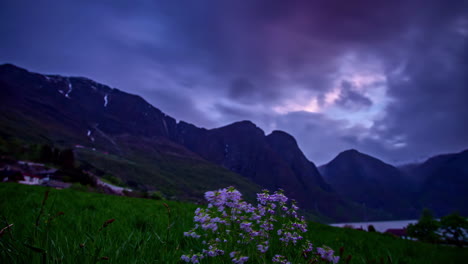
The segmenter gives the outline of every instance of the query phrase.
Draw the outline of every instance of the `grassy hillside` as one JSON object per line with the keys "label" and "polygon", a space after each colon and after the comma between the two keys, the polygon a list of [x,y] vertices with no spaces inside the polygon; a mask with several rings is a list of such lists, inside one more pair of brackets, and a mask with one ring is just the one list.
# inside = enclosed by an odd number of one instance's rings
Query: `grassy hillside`
{"label": "grassy hillside", "polygon": [[[193,213],[197,206],[193,204],[168,201],[166,207],[163,201],[158,201],[81,192],[69,189],[65,190],[51,189],[42,211],[41,206],[46,188],[7,183],[0,183],[0,229],[9,224],[14,224],[9,231],[3,233],[0,238],[0,263],[95,263],[99,262],[118,263],[179,263],[180,256],[192,248],[200,247],[194,241],[183,237],[183,232],[189,230],[192,226]],[[468,258],[468,249],[441,246],[403,240],[379,234],[331,227],[310,222],[307,237],[317,246],[325,244],[337,250],[344,246],[345,256],[352,255],[351,263],[464,263]],[[103,228],[103,224],[110,219],[116,220]],[[273,252],[280,245],[270,245]]]}
{"label": "grassy hillside", "polygon": [[63,149],[70,148],[77,144],[81,144],[87,147],[82,149],[75,149],[76,158],[79,164],[87,164],[86,169],[94,172],[98,171],[102,174],[109,174],[115,176],[134,189],[143,190],[160,191],[165,197],[181,200],[195,201],[202,196],[203,190],[220,188],[231,185],[237,188],[252,198],[261,188],[250,180],[221,167],[208,162],[190,153],[186,153],[177,146],[172,150],[167,142],[156,138],[152,139],[139,138],[133,141],[126,137],[116,137],[114,143],[118,146],[118,150],[114,150],[112,145],[101,143],[91,144],[85,136],[78,136],[74,133],[68,133],[59,123],[54,128],[50,123],[40,122],[34,119],[29,119],[19,114],[14,119],[14,114],[8,115],[4,113],[0,116],[0,153],[20,159],[34,159],[34,153],[29,149],[24,150],[24,146],[33,146],[45,144]]}
{"label": "grassy hillside", "polygon": [[218,189],[227,186],[235,186],[244,193],[252,200],[255,193],[261,190],[261,188],[248,179],[221,167],[214,165],[203,160],[195,160],[185,159],[167,155],[153,155],[149,154],[150,159],[135,155],[130,158],[109,154],[104,154],[98,151],[92,151],[88,149],[79,149],[76,152],[79,159],[83,162],[90,163],[93,167],[98,168],[121,179],[128,184],[133,188],[157,190],[163,193],[166,197],[174,199],[196,201],[202,199],[204,190]]}

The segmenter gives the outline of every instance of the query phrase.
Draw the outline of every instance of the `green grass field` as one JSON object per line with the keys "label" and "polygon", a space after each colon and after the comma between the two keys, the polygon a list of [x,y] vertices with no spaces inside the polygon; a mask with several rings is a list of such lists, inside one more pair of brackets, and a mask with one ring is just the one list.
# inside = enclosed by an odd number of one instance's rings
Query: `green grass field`
{"label": "green grass field", "polygon": [[[0,183],[0,229],[10,224],[14,225],[0,236],[0,263],[180,263],[180,256],[192,249],[199,250],[201,246],[198,242],[184,237],[183,232],[189,230],[193,225],[192,218],[197,205],[193,204],[167,201],[167,202],[82,192],[70,189],[64,190],[51,189],[42,211],[41,206],[46,188],[8,183]],[[468,263],[468,249],[422,243],[404,240],[376,233],[370,233],[354,230],[337,228],[309,222],[309,230],[306,237],[317,246],[326,245],[338,251],[339,247],[344,247],[344,257],[352,255],[351,263]],[[224,261],[220,259],[211,260],[206,263],[230,263],[227,257]],[[271,245],[271,254],[280,249],[278,245]],[[116,220],[103,228],[104,223],[111,218]],[[259,263],[253,259],[250,263]]]}

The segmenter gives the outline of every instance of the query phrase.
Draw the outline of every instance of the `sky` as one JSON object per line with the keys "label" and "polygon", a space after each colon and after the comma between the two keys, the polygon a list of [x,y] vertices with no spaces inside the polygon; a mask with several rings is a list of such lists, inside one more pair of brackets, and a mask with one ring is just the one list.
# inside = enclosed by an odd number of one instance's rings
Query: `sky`
{"label": "sky", "polygon": [[156,107],[175,118],[208,128],[220,127],[236,121],[251,120],[268,134],[274,130],[283,130],[293,135],[306,156],[318,165],[326,163],[342,151],[353,148],[393,164],[402,164],[421,160],[435,154],[457,152],[468,148],[468,0],[396,0],[390,1],[368,0],[343,1],[333,0],[263,0],[257,1],[185,0],[126,0],[1,0],[0,5],[0,63],[11,63],[35,72],[73,76],[84,76],[127,92],[140,95]]}

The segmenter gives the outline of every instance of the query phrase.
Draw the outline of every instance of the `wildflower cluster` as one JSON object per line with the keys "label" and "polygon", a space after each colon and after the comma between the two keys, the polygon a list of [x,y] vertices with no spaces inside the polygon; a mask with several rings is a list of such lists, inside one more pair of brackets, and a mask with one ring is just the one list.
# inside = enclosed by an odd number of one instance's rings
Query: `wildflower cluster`
{"label": "wildflower cluster", "polygon": [[[257,194],[257,205],[255,206],[243,200],[240,192],[232,187],[204,193],[208,203],[207,209],[196,208],[194,219],[195,225],[191,230],[184,232],[185,236],[201,241],[204,248],[200,252],[183,255],[180,259],[186,262],[199,263],[203,258],[217,257],[230,260],[232,263],[241,264],[249,261],[254,263],[259,262],[292,263],[288,260],[300,256],[302,260],[329,263],[337,263],[339,259],[329,247],[319,248],[314,248],[312,244],[301,236],[307,231],[307,225],[304,217],[299,217],[297,213],[298,208],[295,201],[289,201],[280,189],[272,194],[267,191]],[[273,243],[279,244],[276,250],[282,252],[272,252],[271,247]]]}

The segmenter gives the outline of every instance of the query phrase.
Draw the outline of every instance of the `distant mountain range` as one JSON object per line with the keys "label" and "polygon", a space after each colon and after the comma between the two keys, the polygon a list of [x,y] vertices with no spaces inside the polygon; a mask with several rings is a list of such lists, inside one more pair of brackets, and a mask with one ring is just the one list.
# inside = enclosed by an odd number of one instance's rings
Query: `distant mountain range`
{"label": "distant mountain range", "polygon": [[135,188],[158,190],[169,196],[195,200],[201,198],[203,192],[211,189],[233,185],[240,189],[249,197],[262,188],[274,189],[281,188],[291,197],[297,200],[301,206],[312,211],[322,219],[341,221],[353,220],[415,217],[425,205],[442,214],[456,209],[466,215],[468,165],[466,152],[433,158],[420,165],[408,166],[403,169],[394,167],[370,156],[351,150],[341,153],[333,160],[319,169],[306,158],[292,136],[282,131],[275,131],[268,135],[250,121],[241,121],[219,128],[207,130],[182,121],[178,122],[141,98],[81,77],[66,77],[33,73],[10,64],[0,65],[0,136],[5,140],[18,140],[34,143],[44,143],[67,147],[79,145],[84,147],[75,150],[82,163],[112,174]]}
{"label": "distant mountain range", "polygon": [[341,153],[333,160],[319,168],[321,173],[327,182],[339,193],[351,200],[365,205],[375,209],[385,210],[395,216],[417,217],[422,208],[429,208],[438,216],[443,216],[457,211],[463,215],[468,215],[468,168],[468,150],[454,154],[436,156],[420,164],[412,164],[397,168],[368,155],[361,153],[356,150],[349,150]]}
{"label": "distant mountain range", "polygon": [[395,215],[418,215],[419,209],[415,207],[413,192],[411,185],[407,184],[407,179],[402,171],[371,156],[361,153],[356,150],[348,150],[341,153],[327,164],[320,167],[320,171],[327,182],[339,193],[349,199],[365,205],[371,208],[388,211]]}
{"label": "distant mountain range", "polygon": [[453,154],[439,155],[431,158],[421,164],[410,169],[408,174],[412,178],[420,182],[417,189],[417,195],[421,206],[427,207],[435,211],[438,216],[446,215],[455,211],[459,211],[463,216],[468,216],[468,149],[459,153]]}

